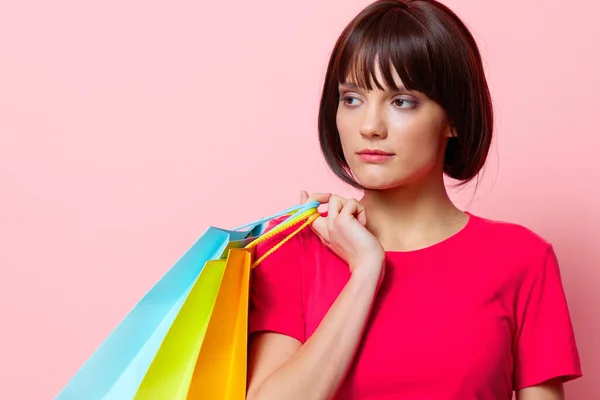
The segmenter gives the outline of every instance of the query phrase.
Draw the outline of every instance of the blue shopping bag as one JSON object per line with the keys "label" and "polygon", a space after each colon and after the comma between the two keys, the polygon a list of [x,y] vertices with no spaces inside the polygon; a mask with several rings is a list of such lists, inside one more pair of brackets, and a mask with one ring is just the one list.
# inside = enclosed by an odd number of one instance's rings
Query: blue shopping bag
{"label": "blue shopping bag", "polygon": [[168,331],[206,262],[225,258],[230,248],[241,248],[264,232],[267,222],[278,217],[303,211],[318,206],[317,201],[293,207],[277,214],[231,230],[209,227],[187,251],[143,297],[95,351],[57,396],[54,400],[125,400],[133,398]]}

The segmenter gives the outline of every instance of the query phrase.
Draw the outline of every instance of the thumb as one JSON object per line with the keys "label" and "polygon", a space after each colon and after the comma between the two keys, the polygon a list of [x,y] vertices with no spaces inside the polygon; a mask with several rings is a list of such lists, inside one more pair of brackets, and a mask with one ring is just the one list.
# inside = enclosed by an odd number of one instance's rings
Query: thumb
{"label": "thumb", "polygon": [[358,213],[356,219],[364,226],[368,225],[367,224],[367,221],[366,210],[364,206],[362,206],[359,202],[357,211]]}
{"label": "thumb", "polygon": [[330,242],[329,234],[328,230],[326,217],[320,216],[314,220],[311,225],[311,228],[324,243],[327,244]]}
{"label": "thumb", "polygon": [[300,195],[300,200],[301,204],[302,204],[306,203],[309,197],[308,193],[304,190],[301,190]]}

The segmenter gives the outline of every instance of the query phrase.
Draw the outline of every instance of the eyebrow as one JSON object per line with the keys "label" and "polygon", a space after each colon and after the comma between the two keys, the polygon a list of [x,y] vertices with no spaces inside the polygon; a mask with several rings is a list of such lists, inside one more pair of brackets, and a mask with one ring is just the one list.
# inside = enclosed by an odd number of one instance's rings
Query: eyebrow
{"label": "eyebrow", "polygon": [[[356,84],[349,82],[340,82],[339,85],[353,90],[360,90],[360,89]],[[397,91],[409,91],[403,86],[399,86],[397,89]]]}

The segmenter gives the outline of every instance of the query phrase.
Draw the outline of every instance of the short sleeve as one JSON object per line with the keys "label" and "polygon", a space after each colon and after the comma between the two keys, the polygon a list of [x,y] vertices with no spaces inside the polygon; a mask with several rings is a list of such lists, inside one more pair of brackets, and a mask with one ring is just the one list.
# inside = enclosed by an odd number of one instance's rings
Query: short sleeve
{"label": "short sleeve", "polygon": [[[300,236],[299,234],[288,241],[268,256],[252,270],[251,279],[249,313],[249,334],[264,331],[276,332],[297,339],[304,344],[305,338],[303,296],[303,275],[302,266],[303,254]],[[257,259],[295,230],[291,228],[256,246],[256,255]],[[274,220],[266,230],[271,229],[285,218]]]}
{"label": "short sleeve", "polygon": [[549,379],[560,378],[565,382],[582,376],[579,356],[575,340],[574,333],[556,255],[552,246],[548,245],[543,261],[536,265],[529,279],[525,279],[517,300],[517,325],[515,349],[514,389],[517,390],[539,384]]}

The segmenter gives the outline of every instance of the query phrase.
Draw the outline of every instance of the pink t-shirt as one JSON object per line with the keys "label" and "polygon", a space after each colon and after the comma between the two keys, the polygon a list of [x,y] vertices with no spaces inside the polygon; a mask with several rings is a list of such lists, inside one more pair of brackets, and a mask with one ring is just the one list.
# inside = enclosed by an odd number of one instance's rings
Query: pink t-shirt
{"label": "pink t-shirt", "polygon": [[[376,299],[372,313],[353,364],[336,398],[345,400],[360,399],[432,399],[483,400],[511,399],[513,390],[535,385],[552,378],[561,377],[566,381],[581,376],[580,361],[555,253],[552,246],[538,235],[519,225],[486,219],[469,213],[469,222],[459,233],[437,244],[414,252],[386,252],[386,275]],[[249,328],[250,334],[260,331],[278,332],[304,342],[313,334],[350,277],[347,264],[325,247],[310,229],[306,229],[271,255],[253,271]],[[258,257],[285,235],[281,234],[257,248]]]}

